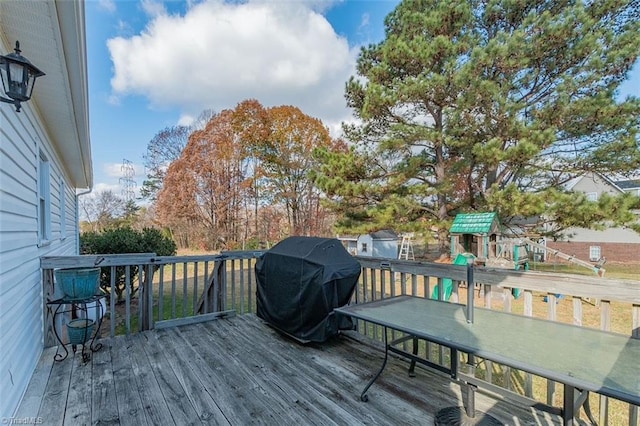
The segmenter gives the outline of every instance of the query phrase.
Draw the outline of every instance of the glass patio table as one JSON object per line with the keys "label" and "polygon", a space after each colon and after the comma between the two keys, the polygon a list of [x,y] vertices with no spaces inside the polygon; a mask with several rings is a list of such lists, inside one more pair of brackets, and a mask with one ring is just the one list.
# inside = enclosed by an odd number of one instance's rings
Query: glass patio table
{"label": "glass patio table", "polygon": [[[563,384],[564,388],[562,414],[564,425],[573,425],[575,412],[587,399],[590,391],[640,406],[640,339],[593,329],[481,308],[471,308],[471,314],[465,305],[409,296],[399,296],[366,303],[353,305],[335,309],[339,313],[385,327],[385,357],[382,367],[363,390],[361,397],[363,401],[367,400],[366,392],[384,370],[389,350],[411,358],[411,372],[417,361],[442,371],[443,367],[417,357],[417,345],[415,339],[422,339],[448,347],[451,351],[451,366],[446,370],[453,378],[473,386],[483,386],[482,382],[460,372],[458,365],[458,351],[513,367]],[[391,342],[387,342],[387,328],[403,332],[406,336]],[[397,343],[414,339],[413,354],[396,348]],[[474,403],[471,397],[466,399],[466,415],[474,417]]]}

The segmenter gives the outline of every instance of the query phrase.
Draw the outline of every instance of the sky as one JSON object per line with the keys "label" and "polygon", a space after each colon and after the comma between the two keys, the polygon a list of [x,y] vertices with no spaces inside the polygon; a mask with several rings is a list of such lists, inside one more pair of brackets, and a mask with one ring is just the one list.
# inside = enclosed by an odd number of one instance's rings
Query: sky
{"label": "sky", "polygon": [[397,1],[366,0],[334,1],[255,1],[241,2],[199,1],[181,2],[94,0],[85,3],[89,81],[90,121],[94,176],[94,193],[109,189],[121,195],[120,178],[124,177],[123,163],[133,166],[136,189],[140,188],[145,177],[143,159],[148,143],[160,130],[177,125],[188,125],[205,109],[220,111],[233,108],[244,99],[255,98],[265,106],[295,105],[307,114],[320,119],[338,137],[341,122],[351,119],[344,98],[345,83],[355,72],[355,62],[361,46],[381,41],[384,37],[383,19],[397,5]]}
{"label": "sky", "polygon": [[[158,132],[168,127],[190,124],[204,110],[220,111],[233,108],[244,99],[255,98],[265,106],[295,105],[307,114],[322,120],[335,137],[339,135],[341,122],[352,119],[344,98],[345,83],[355,72],[355,63],[361,46],[384,40],[384,19],[399,2],[395,0],[259,0],[237,1],[209,0],[168,1],[148,0],[90,0],[85,3],[89,84],[89,109],[95,194],[106,189],[122,194],[121,178],[132,170],[136,193],[145,179],[144,156],[148,144]],[[630,77],[620,89],[620,96],[640,95],[640,63],[636,63]]]}

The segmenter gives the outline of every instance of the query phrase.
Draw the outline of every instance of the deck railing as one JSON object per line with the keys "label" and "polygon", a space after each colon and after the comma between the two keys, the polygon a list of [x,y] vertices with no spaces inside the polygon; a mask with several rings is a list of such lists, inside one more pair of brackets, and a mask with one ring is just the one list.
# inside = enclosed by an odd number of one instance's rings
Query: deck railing
{"label": "deck railing", "polygon": [[[352,302],[360,303],[398,295],[410,295],[443,299],[450,292],[449,301],[465,304],[468,299],[467,290],[473,290],[474,305],[490,309],[497,309],[521,315],[532,316],[625,334],[640,339],[640,282],[587,276],[474,267],[474,284],[467,286],[467,270],[465,266],[400,260],[357,257],[362,266],[362,272]],[[126,255],[95,255],[42,258],[45,318],[45,345],[54,345],[53,323],[46,302],[58,297],[53,278],[55,268],[99,266],[110,269],[111,280],[101,335],[127,334],[145,330],[202,321],[234,312],[239,314],[256,312],[256,285],[254,269],[255,262],[262,251],[236,251],[216,255],[159,257],[151,253]],[[490,384],[508,389],[517,394],[556,406],[562,405],[562,387],[549,380],[483,360],[475,370],[475,375]],[[600,424],[638,424],[638,407],[594,394],[591,406]],[[421,355],[436,363],[448,365],[448,349],[435,344],[424,342],[421,348]],[[360,321],[357,325],[358,332],[377,341],[383,341],[383,329]],[[116,300],[116,270],[125,267],[121,300]],[[129,273],[136,269],[142,272],[135,275]],[[62,330],[63,318],[57,326]]]}
{"label": "deck railing", "polygon": [[[398,260],[378,259],[358,257],[363,269],[355,296],[356,303],[361,303],[398,295],[408,295],[444,299],[450,285],[450,301],[467,305],[468,290],[473,291],[474,305],[490,309],[497,309],[516,314],[536,317],[628,335],[634,338],[640,338],[640,281],[606,279],[601,277],[474,267],[474,285],[467,286],[467,266]],[[486,360],[476,361],[475,375],[489,384],[513,391],[514,395],[519,395],[558,407],[562,402],[562,387],[549,380]],[[597,395],[590,396],[590,405],[598,424],[638,425],[638,415],[639,407]],[[420,349],[420,355],[434,363],[445,366],[449,364],[449,351],[440,345],[425,342]],[[378,341],[383,341],[383,328],[359,320],[358,331]],[[391,331],[391,339],[402,337]]]}
{"label": "deck railing", "polygon": [[[104,300],[104,318],[100,335],[113,337],[117,334],[126,334],[146,330],[201,321],[233,311],[238,313],[255,312],[255,279],[253,269],[256,259],[261,255],[262,251],[243,251],[239,252],[228,252],[218,255],[178,256],[157,257],[154,253],[114,255],[94,255],[51,257],[43,257],[40,264],[43,271],[45,322],[45,346],[56,345],[56,341],[51,310],[47,308],[47,302],[62,297],[54,282],[54,268],[86,268],[101,267],[110,281],[105,287],[107,296]],[[64,318],[59,318],[56,325],[60,335],[64,337]]]}

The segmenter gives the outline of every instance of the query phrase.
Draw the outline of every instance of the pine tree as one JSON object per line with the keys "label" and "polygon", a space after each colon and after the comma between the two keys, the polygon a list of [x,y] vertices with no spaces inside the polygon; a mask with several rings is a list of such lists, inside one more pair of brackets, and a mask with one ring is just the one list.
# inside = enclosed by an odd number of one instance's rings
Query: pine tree
{"label": "pine tree", "polygon": [[588,201],[583,194],[565,192],[563,185],[571,179],[588,172],[623,175],[640,168],[640,98],[618,99],[618,90],[640,53],[640,1],[484,0],[404,0],[385,20],[386,39],[362,49],[358,58],[357,73],[346,85],[346,100],[360,122],[343,127],[353,147],[348,154],[318,152],[325,164],[315,175],[317,183],[330,196],[335,210],[343,215],[341,230],[357,230],[422,226],[424,221],[443,230],[458,211],[497,211],[504,222],[517,217],[541,217],[555,225],[554,234],[570,226],[597,227],[608,221],[618,224],[632,222],[631,206],[638,205],[637,196],[603,197],[597,202]]}

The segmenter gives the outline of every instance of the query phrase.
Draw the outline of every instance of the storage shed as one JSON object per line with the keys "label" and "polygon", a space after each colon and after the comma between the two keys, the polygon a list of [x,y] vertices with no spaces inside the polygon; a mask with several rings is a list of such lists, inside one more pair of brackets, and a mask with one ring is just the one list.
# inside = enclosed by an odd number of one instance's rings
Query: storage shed
{"label": "storage shed", "polygon": [[340,241],[341,241],[343,245],[348,252],[350,254],[354,256],[358,255],[358,235],[343,235],[335,237]]}
{"label": "storage shed", "polygon": [[398,259],[398,251],[399,237],[393,230],[381,230],[379,231],[358,236],[357,243],[357,255],[363,256]]}

